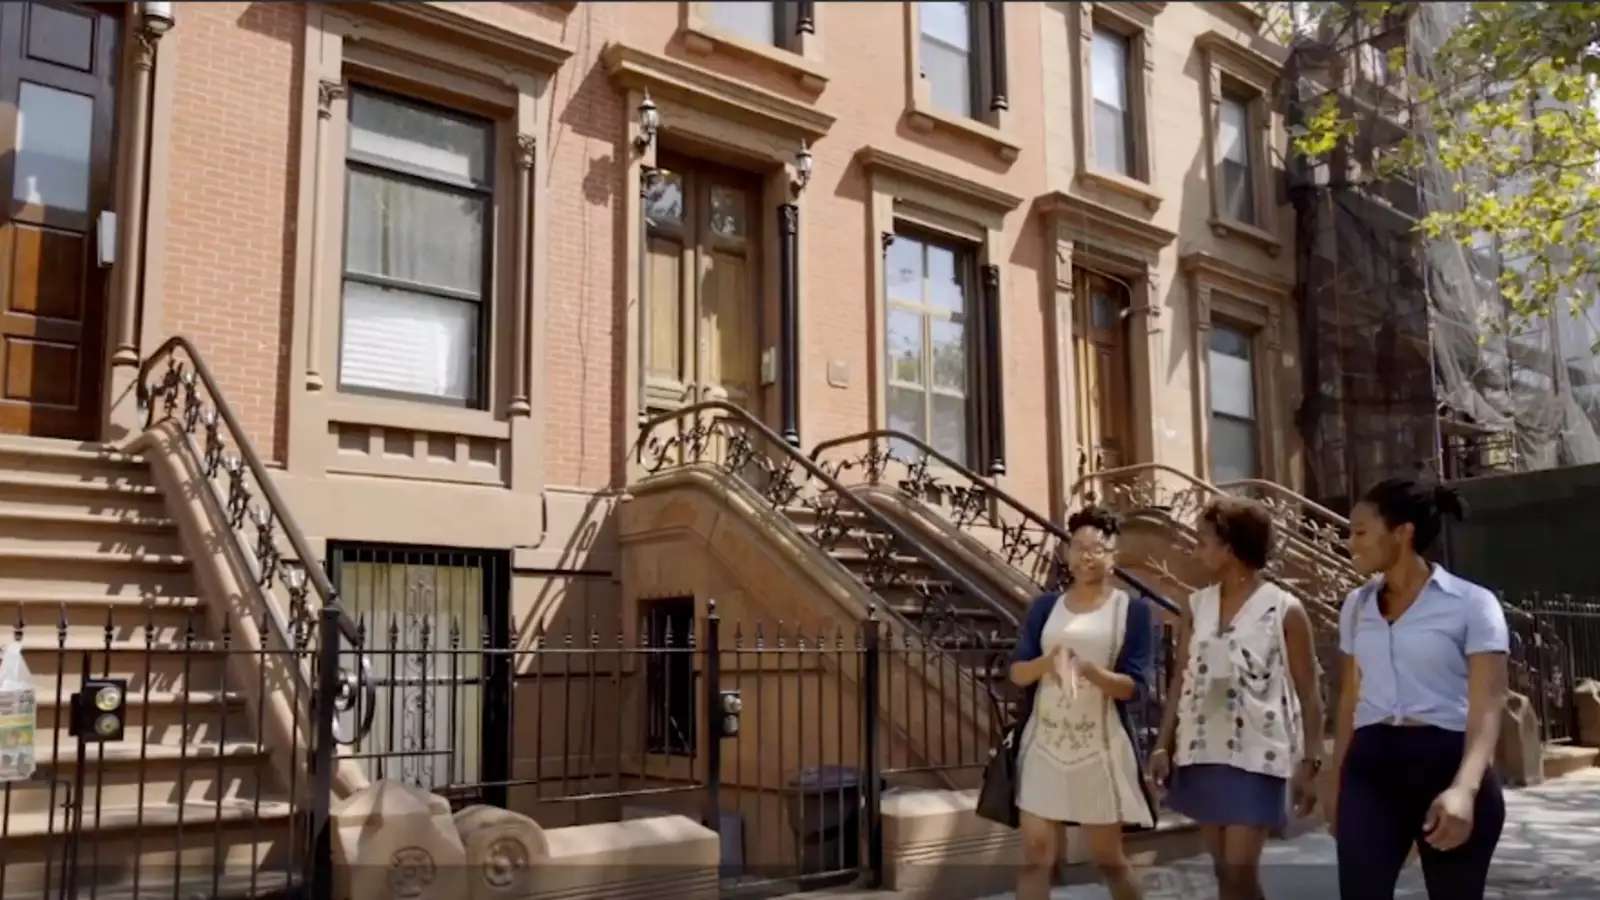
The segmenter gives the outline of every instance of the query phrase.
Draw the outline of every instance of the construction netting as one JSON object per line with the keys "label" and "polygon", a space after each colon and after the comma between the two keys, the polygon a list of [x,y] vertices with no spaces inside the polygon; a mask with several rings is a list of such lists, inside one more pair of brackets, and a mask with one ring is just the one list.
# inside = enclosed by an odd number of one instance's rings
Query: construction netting
{"label": "construction netting", "polygon": [[[1468,178],[1470,190],[1516,191],[1515,180],[1449,172],[1438,162],[1438,141],[1424,116],[1414,116],[1413,87],[1442,81],[1432,67],[1441,44],[1467,13],[1468,3],[1417,3],[1403,23],[1384,23],[1389,32],[1333,36],[1326,31],[1305,30],[1295,39],[1288,62],[1290,121],[1336,89],[1357,128],[1353,140],[1314,167],[1290,161],[1290,197],[1296,208],[1303,391],[1297,422],[1305,448],[1308,495],[1341,509],[1366,486],[1385,477],[1431,472],[1447,479],[1600,462],[1600,370],[1594,349],[1600,338],[1600,311],[1572,310],[1563,297],[1553,304],[1559,312],[1532,321],[1513,318],[1497,284],[1503,266],[1525,265],[1485,239],[1466,245],[1449,238],[1429,239],[1415,228],[1421,216],[1462,202],[1457,182]],[[1419,138],[1427,160],[1413,179],[1374,175],[1374,153],[1409,134]],[[1389,47],[1405,46],[1405,70],[1393,71]]]}

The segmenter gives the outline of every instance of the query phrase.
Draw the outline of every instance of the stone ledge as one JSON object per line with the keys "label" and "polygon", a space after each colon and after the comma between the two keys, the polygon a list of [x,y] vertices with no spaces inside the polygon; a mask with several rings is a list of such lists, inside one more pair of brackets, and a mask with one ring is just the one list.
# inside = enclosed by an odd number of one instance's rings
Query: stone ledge
{"label": "stone ledge", "polygon": [[549,856],[540,862],[534,873],[532,898],[540,900],[587,900],[591,898],[646,898],[653,900],[717,897],[721,845],[717,833],[685,817],[674,815],[551,829],[545,832]]}
{"label": "stone ledge", "polygon": [[1571,773],[1596,766],[1600,759],[1600,751],[1595,748],[1572,745],[1556,745],[1546,744],[1543,749],[1542,769],[1545,779],[1557,778]]}
{"label": "stone ledge", "polygon": [[[882,799],[884,842],[885,887],[904,896],[945,900],[1005,893],[1013,887],[1020,858],[1020,833],[975,816],[977,790],[911,790],[886,793]],[[1128,835],[1127,852],[1133,864],[1145,866],[1202,853],[1198,829],[1186,818],[1166,810],[1157,831]],[[1068,828],[1060,882],[1075,883],[1089,877],[1087,847],[1076,828]]]}

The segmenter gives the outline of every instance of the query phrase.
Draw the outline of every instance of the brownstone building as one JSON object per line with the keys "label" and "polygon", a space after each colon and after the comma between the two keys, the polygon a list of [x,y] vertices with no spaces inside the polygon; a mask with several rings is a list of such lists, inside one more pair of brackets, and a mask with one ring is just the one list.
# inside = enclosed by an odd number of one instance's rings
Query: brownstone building
{"label": "brownstone building", "polygon": [[[704,2],[68,4],[39,0],[0,8],[0,84],[8,104],[0,179],[14,185],[0,258],[0,430],[128,447],[144,430],[140,366],[176,335],[197,349],[305,539],[347,601],[374,623],[407,607],[411,566],[426,568],[429,596],[459,613],[466,643],[521,640],[565,613],[635,621],[650,598],[719,598],[731,610],[804,620],[859,621],[863,589],[773,548],[788,540],[648,472],[635,448],[642,422],[711,400],[735,405],[798,448],[879,428],[907,433],[1048,520],[1095,492],[1094,473],[1138,467],[1182,481],[1299,483],[1291,220],[1280,186],[1284,133],[1275,93],[1281,56],[1247,3]],[[33,601],[117,591],[64,587],[31,571],[0,586]],[[19,472],[41,453],[72,457],[78,445],[6,439]]]}

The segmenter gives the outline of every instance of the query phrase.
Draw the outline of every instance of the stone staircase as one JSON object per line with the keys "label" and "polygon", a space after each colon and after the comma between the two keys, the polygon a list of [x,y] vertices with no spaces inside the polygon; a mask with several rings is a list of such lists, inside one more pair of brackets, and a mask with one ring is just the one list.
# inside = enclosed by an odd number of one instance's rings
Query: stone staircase
{"label": "stone staircase", "polygon": [[[73,442],[0,436],[0,643],[20,641],[36,693],[35,774],[0,788],[0,897],[59,897],[69,876],[82,896],[267,896],[290,880],[291,806],[283,796],[243,694],[228,683],[224,669],[229,637],[213,624],[176,527],[143,459]],[[127,679],[126,731],[121,741],[80,747],[67,730],[69,702],[85,675]]]}

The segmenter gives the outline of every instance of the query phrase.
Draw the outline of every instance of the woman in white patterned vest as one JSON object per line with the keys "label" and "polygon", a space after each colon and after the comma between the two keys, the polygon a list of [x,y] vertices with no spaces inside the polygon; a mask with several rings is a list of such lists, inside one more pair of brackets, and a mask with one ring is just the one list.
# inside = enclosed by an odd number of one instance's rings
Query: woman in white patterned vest
{"label": "woman in white patterned vest", "polygon": [[1199,823],[1218,878],[1221,900],[1260,900],[1264,897],[1259,878],[1260,856],[1269,833],[1285,828],[1291,798],[1297,815],[1309,815],[1315,803],[1314,781],[1321,762],[1322,714],[1310,619],[1298,600],[1262,577],[1273,542],[1271,517],[1262,505],[1246,499],[1222,498],[1201,513],[1197,557],[1215,582],[1191,595],[1189,617],[1180,625],[1172,680],[1159,737],[1149,764],[1152,779],[1168,783],[1167,805]]}

